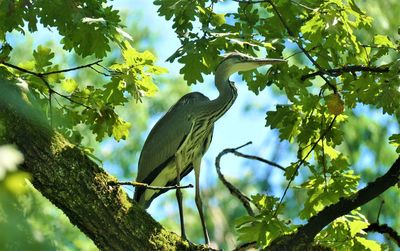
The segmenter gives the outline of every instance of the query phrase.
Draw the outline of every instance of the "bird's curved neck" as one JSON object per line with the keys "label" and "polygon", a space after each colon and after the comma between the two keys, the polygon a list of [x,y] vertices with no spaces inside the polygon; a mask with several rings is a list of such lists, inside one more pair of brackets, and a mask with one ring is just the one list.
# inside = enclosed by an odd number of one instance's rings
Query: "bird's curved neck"
{"label": "bird's curved neck", "polygon": [[215,83],[217,90],[218,88],[219,96],[215,99],[210,101],[208,109],[207,109],[210,114],[214,114],[213,118],[216,120],[219,118],[231,107],[237,96],[237,90],[229,80],[229,75],[233,74],[226,70],[219,68],[217,68],[215,75]]}
{"label": "bird's curved neck", "polygon": [[223,69],[218,67],[215,73],[215,84],[219,92],[219,96],[218,98],[225,95],[225,94],[229,94],[228,92],[231,87],[230,88],[229,82],[229,78],[231,74],[225,69]]}

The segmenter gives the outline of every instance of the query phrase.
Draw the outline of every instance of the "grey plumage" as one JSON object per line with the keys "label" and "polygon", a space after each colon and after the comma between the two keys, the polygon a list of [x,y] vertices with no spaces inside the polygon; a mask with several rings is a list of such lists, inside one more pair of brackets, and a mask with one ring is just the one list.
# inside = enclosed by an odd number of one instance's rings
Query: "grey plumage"
{"label": "grey plumage", "polygon": [[[202,209],[199,184],[200,168],[201,159],[207,150],[211,142],[214,124],[233,104],[237,96],[237,91],[232,82],[229,81],[229,76],[238,71],[244,71],[251,70],[263,65],[285,62],[279,59],[259,59],[243,54],[235,52],[226,56],[218,66],[215,73],[215,84],[220,94],[216,99],[211,100],[199,92],[193,92],[185,95],[155,124],[145,142],[139,160],[137,181],[154,186],[167,186],[179,184],[180,180],[194,169],[195,173],[195,199],[202,225],[205,242],[209,242],[206,226]],[[146,209],[154,199],[164,191],[151,190],[141,187],[137,187],[133,198]],[[182,197],[180,189],[176,189],[180,216],[182,237],[185,237],[182,207]]]}

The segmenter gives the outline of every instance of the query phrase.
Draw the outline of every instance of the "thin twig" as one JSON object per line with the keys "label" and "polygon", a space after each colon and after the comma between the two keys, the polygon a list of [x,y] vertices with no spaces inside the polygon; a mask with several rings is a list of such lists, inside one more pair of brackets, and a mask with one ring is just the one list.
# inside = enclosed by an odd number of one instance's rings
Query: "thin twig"
{"label": "thin twig", "polygon": [[[325,76],[323,73],[323,69],[310,54],[303,46],[299,41],[298,39],[294,39],[294,40],[298,47],[302,50],[304,54],[310,61],[310,62],[322,73],[318,74],[328,85],[333,91],[336,94],[337,90],[336,86],[331,83]],[[290,36],[294,38],[298,38],[294,34],[285,20],[278,10],[276,6],[272,1],[273,0],[266,0],[272,7],[277,16],[287,31]]]}
{"label": "thin twig", "polygon": [[283,194],[275,210],[274,216],[276,216],[277,213],[279,208],[281,205],[291,184],[296,176],[296,174],[301,166],[305,161],[318,144],[320,140],[322,140],[325,136],[331,129],[337,117],[337,115],[335,115],[328,127],[320,136],[317,141],[315,141],[311,148],[305,156],[303,157],[295,168],[293,173],[289,180],[288,184],[285,189]]}
{"label": "thin twig", "polygon": [[50,122],[50,126],[53,127],[53,114],[52,99],[52,92],[50,92],[49,95],[48,100],[49,104]]}
{"label": "thin twig", "polygon": [[252,155],[244,154],[235,150],[230,151],[230,153],[232,153],[237,156],[245,158],[259,161],[267,164],[271,166],[276,167],[282,170],[283,171],[285,171],[285,167],[282,166],[276,163],[269,160],[267,160],[258,156]]}
{"label": "thin twig", "polygon": [[0,62],[0,64],[2,64],[9,67],[25,73],[26,73],[37,76],[39,77],[39,73],[34,72],[20,67],[6,62]]}
{"label": "thin twig", "polygon": [[380,204],[379,211],[378,209],[377,219],[376,221],[379,225],[379,220],[382,208],[385,201],[383,199]]}
{"label": "thin twig", "polygon": [[221,152],[220,152],[216,158],[215,163],[216,169],[218,176],[221,181],[228,189],[232,195],[233,195],[240,200],[245,208],[249,215],[253,216],[255,215],[250,205],[251,200],[232,184],[226,180],[224,176],[221,171],[220,162],[221,157],[226,154],[235,150],[239,149],[252,143],[253,142],[249,142],[245,144],[236,148],[233,148],[225,149]]}
{"label": "thin twig", "polygon": [[61,97],[62,97],[68,100],[73,103],[80,105],[88,109],[92,109],[91,107],[75,100],[70,97],[70,96],[62,94],[53,89],[45,77],[47,75],[59,73],[79,69],[86,67],[90,67],[94,64],[98,65],[98,62],[89,64],[85,66],[80,66],[73,68],[63,70],[44,73],[40,73],[31,71],[9,63],[5,62],[0,62],[0,64],[2,64],[9,67],[28,74],[33,75],[41,79],[41,80],[46,86],[49,92],[49,98],[53,92],[54,93]]}
{"label": "thin twig", "polygon": [[98,70],[92,66],[89,67],[89,68],[96,72],[97,73],[98,73],[106,77],[110,77],[111,75],[112,74],[108,74],[103,72],[99,70]]}
{"label": "thin twig", "polygon": [[310,11],[314,11],[315,9],[305,5],[301,3],[294,1],[290,1],[293,3]]}
{"label": "thin twig", "polygon": [[94,65],[98,65],[103,60],[97,60],[97,61],[87,64],[71,68],[69,68],[61,70],[53,71],[42,73],[39,74],[43,76],[54,74],[63,73],[80,69],[85,68],[92,67]]}
{"label": "thin twig", "polygon": [[246,146],[252,143],[253,142],[249,142],[241,146],[234,148],[229,148],[225,149],[221,152],[218,155],[215,162],[217,173],[219,177],[219,178],[232,194],[240,200],[247,211],[249,215],[254,215],[254,213],[250,205],[251,200],[232,184],[226,180],[224,176],[221,171],[220,164],[220,160],[222,156],[228,153],[231,153],[237,156],[262,162],[278,168],[284,171],[286,171],[284,167],[276,163],[262,158],[257,156],[244,154],[237,151],[237,150]]}
{"label": "thin twig", "polygon": [[97,61],[84,65],[79,66],[71,68],[69,68],[61,70],[46,72],[34,72],[20,67],[6,62],[0,62],[0,64],[6,65],[7,66],[11,68],[13,68],[25,73],[30,73],[28,74],[34,75],[38,77],[55,74],[68,72],[84,68],[92,67],[94,65],[99,65],[100,62],[102,62],[102,60],[97,60]]}
{"label": "thin twig", "polygon": [[342,75],[343,73],[354,72],[367,72],[384,73],[389,72],[389,68],[387,67],[375,67],[356,65],[352,65],[354,66],[345,66],[340,68],[330,69],[319,70],[315,72],[307,74],[302,76],[301,79],[303,81],[309,78],[322,74],[327,74],[336,77]]}
{"label": "thin twig", "polygon": [[172,186],[164,186],[166,187],[158,186],[152,186],[145,183],[143,183],[132,181],[120,182],[110,181],[109,180],[108,185],[112,186],[116,186],[127,185],[135,187],[141,187],[152,190],[168,191],[169,190],[178,189],[193,188],[193,185],[191,184],[180,186],[176,185]]}
{"label": "thin twig", "polygon": [[[250,4],[262,3],[269,2],[268,0],[233,0],[234,2]],[[293,3],[308,10],[313,11],[314,11],[314,9],[305,5],[295,1],[290,1]]]}
{"label": "thin twig", "polygon": [[297,51],[288,56],[284,58],[284,60],[288,60],[290,58],[299,54],[302,54],[304,52],[300,50],[301,51]]}

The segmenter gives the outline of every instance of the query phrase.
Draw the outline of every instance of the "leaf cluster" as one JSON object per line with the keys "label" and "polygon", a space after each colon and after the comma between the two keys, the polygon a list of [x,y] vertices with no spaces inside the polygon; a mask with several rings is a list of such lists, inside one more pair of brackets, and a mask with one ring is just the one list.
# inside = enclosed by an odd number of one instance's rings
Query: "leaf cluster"
{"label": "leaf cluster", "polygon": [[259,211],[256,216],[243,216],[237,219],[236,224],[237,231],[239,235],[238,239],[243,242],[247,243],[252,242],[257,242],[259,246],[266,247],[275,239],[280,236],[291,233],[294,229],[294,226],[289,224],[291,221],[279,219],[275,214],[276,210],[283,211],[285,206],[279,206],[279,198],[260,194],[252,195],[252,201]]}
{"label": "leaf cluster", "polygon": [[[154,95],[157,89],[152,76],[166,72],[163,68],[154,65],[156,58],[150,51],[139,52],[131,46],[131,36],[123,30],[123,26],[118,12],[108,5],[106,1],[93,1],[89,0],[75,1],[55,1],[41,0],[39,1],[2,1],[0,15],[0,78],[14,80],[18,85],[23,86],[28,95],[29,101],[41,107],[47,114],[52,126],[57,129],[74,142],[79,144],[83,139],[78,129],[83,127],[88,128],[96,135],[96,140],[101,141],[104,137],[111,136],[117,140],[126,139],[129,133],[130,123],[126,122],[117,112],[116,107],[126,105],[131,98],[141,102],[141,97]],[[7,34],[18,31],[24,34],[34,32],[43,27],[49,29],[55,35],[60,35],[64,52],[73,51],[75,57],[82,61],[90,63],[70,68],[64,63],[57,63],[63,55],[54,53],[55,49],[49,45],[39,44],[31,53],[29,59],[16,62],[17,58],[13,54],[13,43]],[[89,79],[81,80],[80,75],[92,73],[99,75],[91,83]],[[122,60],[112,59],[110,65],[105,66],[102,61],[109,61],[108,56],[118,55]],[[109,55],[112,50],[114,55]]]}

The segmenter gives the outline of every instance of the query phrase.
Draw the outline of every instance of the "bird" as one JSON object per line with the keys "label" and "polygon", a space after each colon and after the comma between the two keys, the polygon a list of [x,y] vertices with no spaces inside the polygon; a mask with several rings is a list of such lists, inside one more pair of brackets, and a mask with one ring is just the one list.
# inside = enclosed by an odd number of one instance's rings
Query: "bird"
{"label": "bird", "polygon": [[[180,186],[180,180],[194,170],[195,176],[195,201],[200,217],[205,243],[209,245],[210,241],[203,212],[199,181],[201,161],[211,142],[213,134],[214,123],[230,109],[237,96],[237,89],[228,78],[236,72],[252,70],[264,65],[269,65],[286,62],[282,59],[266,58],[257,58],[238,52],[233,52],[225,55],[215,70],[215,85],[219,93],[218,97],[212,100],[198,92],[191,92],[180,98],[161,118],[154,126],[146,139],[139,158],[136,182],[144,183],[153,186]],[[166,190],[151,190],[144,187],[135,187],[134,200],[146,210],[155,198],[162,194]],[[177,188],[176,193],[178,204],[182,238],[186,239],[183,214],[181,189]]]}

